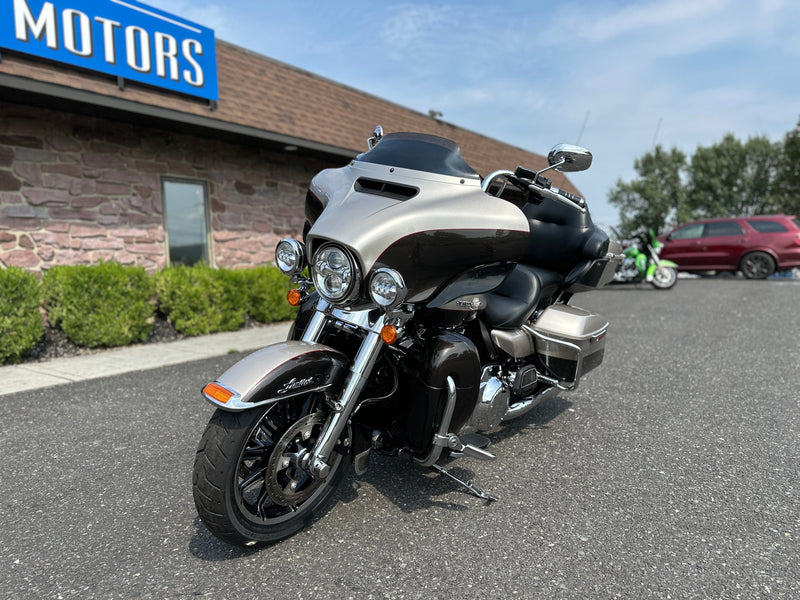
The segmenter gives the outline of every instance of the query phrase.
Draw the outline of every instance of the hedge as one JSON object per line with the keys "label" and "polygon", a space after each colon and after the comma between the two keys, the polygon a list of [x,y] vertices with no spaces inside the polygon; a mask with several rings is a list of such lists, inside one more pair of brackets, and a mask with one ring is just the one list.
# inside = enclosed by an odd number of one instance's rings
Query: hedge
{"label": "hedge", "polygon": [[286,295],[294,286],[289,278],[272,265],[267,265],[237,272],[242,279],[248,294],[247,309],[251,317],[260,322],[264,323],[294,319],[298,310],[287,302]]}
{"label": "hedge", "polygon": [[243,323],[247,305],[247,293],[236,271],[225,269],[214,269],[203,263],[198,263],[192,266],[179,266],[169,267],[155,274],[155,278],[159,309],[167,316],[178,332],[188,335],[200,335],[222,331],[230,331],[238,329]]}
{"label": "hedge", "polygon": [[39,308],[40,304],[39,287],[35,276],[20,268],[11,267],[0,271],[0,341],[0,364],[8,362],[17,363],[24,353],[34,347],[43,334],[43,324]]}
{"label": "hedge", "polygon": [[213,269],[202,263],[190,267],[182,266],[168,267],[150,277],[143,268],[103,262],[91,266],[56,266],[45,272],[39,284],[33,274],[17,268],[0,270],[0,335],[4,341],[0,349],[0,363],[16,362],[42,338],[43,328],[40,306],[43,300],[50,326],[61,328],[72,342],[83,347],[116,346],[145,341],[151,330],[156,307],[170,320],[178,332],[189,336],[239,329],[246,314],[263,323],[293,319],[297,310],[286,302],[286,294],[292,287],[290,280],[271,265],[241,270]]}
{"label": "hedge", "polygon": [[131,267],[112,262],[102,262],[91,266],[56,266],[46,272],[42,279],[42,294],[51,325],[60,327],[73,342],[81,346],[94,347],[103,346],[110,347],[145,341],[152,328],[154,308],[154,283],[143,267]]}

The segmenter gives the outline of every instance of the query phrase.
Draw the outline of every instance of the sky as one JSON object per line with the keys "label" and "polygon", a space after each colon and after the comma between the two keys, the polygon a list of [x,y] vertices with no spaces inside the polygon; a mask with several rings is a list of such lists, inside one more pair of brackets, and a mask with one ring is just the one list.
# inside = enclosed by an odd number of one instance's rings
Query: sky
{"label": "sky", "polygon": [[215,37],[423,113],[438,110],[445,121],[545,156],[555,143],[576,143],[589,149],[595,158],[590,170],[568,175],[587,200],[596,223],[616,225],[619,211],[606,200],[616,181],[635,179],[634,160],[658,145],[678,148],[690,156],[698,146],[710,146],[730,132],[743,141],[759,135],[778,142],[800,119],[800,3],[795,0],[609,0],[406,2],[350,0],[333,2],[216,0],[152,0],[147,3],[215,30]]}

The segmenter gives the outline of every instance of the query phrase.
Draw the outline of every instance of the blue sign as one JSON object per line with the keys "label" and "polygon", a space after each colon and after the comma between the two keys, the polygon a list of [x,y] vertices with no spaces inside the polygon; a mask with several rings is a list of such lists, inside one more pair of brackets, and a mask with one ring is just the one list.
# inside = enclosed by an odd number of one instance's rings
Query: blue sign
{"label": "blue sign", "polygon": [[218,93],[215,36],[212,30],[133,0],[0,0],[0,47],[80,67],[211,100],[218,101]]}

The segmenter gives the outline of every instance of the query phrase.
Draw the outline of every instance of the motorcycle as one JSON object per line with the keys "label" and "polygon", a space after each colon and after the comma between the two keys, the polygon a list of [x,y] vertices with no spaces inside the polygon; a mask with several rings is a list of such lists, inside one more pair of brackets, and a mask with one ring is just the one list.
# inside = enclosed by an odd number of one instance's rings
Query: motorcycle
{"label": "motorcycle", "polygon": [[593,224],[584,199],[553,186],[543,173],[550,170],[567,172],[587,170],[593,157],[585,148],[557,145],[548,155],[549,166],[538,172],[523,168],[495,171],[483,179],[466,164],[456,144],[440,137],[410,133],[386,134],[378,127],[368,141],[368,150],[345,167],[325,170],[314,176],[306,196],[304,240],[284,239],[276,247],[276,265],[298,285],[287,298],[300,308],[286,341],[263,348],[239,361],[203,389],[203,395],[216,409],[201,439],[194,464],[193,491],[198,514],[212,534],[230,544],[248,546],[268,544],[291,536],[324,511],[348,469],[364,475],[372,453],[404,457],[454,480],[469,493],[491,502],[496,498],[438,464],[443,457],[493,460],[485,435],[555,394],[576,389],[583,377],[603,361],[608,323],[602,316],[569,304],[573,294],[592,290],[609,283],[620,259],[619,246]]}
{"label": "motorcycle", "polygon": [[613,282],[618,283],[640,282],[644,280],[658,289],[666,290],[671,288],[676,284],[678,276],[678,265],[672,261],[660,259],[659,254],[662,244],[656,237],[652,229],[648,230],[641,229],[633,232],[633,237],[623,250],[624,258],[614,275]]}

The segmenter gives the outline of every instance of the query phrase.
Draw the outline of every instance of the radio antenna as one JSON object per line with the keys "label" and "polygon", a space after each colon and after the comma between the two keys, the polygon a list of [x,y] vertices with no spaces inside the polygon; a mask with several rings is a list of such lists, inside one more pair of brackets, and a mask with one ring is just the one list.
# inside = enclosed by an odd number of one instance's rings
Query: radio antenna
{"label": "radio antenna", "polygon": [[575,143],[576,146],[579,145],[580,140],[584,132],[590,113],[590,111],[587,111],[581,128],[579,134]]}
{"label": "radio antenna", "polygon": [[654,134],[652,143],[652,147],[655,148],[656,144],[656,141],[662,122],[663,119],[660,117]]}

